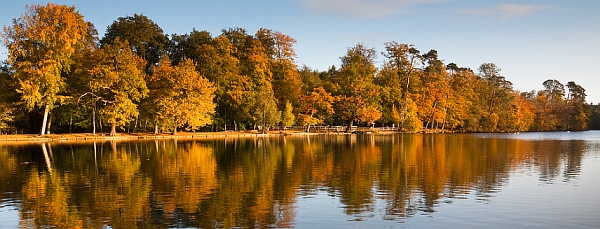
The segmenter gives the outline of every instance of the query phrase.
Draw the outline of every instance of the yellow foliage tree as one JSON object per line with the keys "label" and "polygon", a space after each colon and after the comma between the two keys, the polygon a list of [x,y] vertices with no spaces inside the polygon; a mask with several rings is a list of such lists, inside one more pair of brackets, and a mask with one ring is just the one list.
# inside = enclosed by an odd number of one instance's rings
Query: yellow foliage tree
{"label": "yellow foliage tree", "polygon": [[170,62],[167,57],[163,57],[154,75],[150,80],[150,84],[156,86],[155,91],[150,94],[154,95],[153,101],[156,105],[156,113],[158,120],[161,120],[173,123],[173,134],[177,134],[177,128],[185,125],[188,129],[195,129],[202,127],[211,123],[211,118],[214,113],[216,105],[213,101],[216,88],[214,87],[213,83],[199,74],[195,69],[196,64],[191,59],[186,59],[178,65],[174,67],[170,67]]}
{"label": "yellow foliage tree", "polygon": [[121,42],[118,38],[113,45],[106,45],[100,50],[101,60],[96,66],[89,71],[92,76],[91,87],[104,102],[99,111],[103,121],[107,122],[111,127],[110,136],[116,135],[116,127],[125,125],[139,114],[136,103],[146,96],[148,92],[144,78],[144,71],[145,61],[140,57],[135,55],[129,46],[127,42]]}
{"label": "yellow foliage tree", "polygon": [[24,14],[19,19],[13,19],[13,26],[4,27],[1,36],[9,52],[8,62],[15,71],[14,76],[18,79],[20,86],[18,92],[22,95],[22,99],[30,110],[40,106],[45,110],[40,135],[45,135],[48,113],[64,98],[59,94],[65,91],[66,85],[62,73],[69,72],[73,54],[84,45],[91,24],[83,20],[83,16],[76,11],[74,7],[49,3],[45,5],[28,5]]}

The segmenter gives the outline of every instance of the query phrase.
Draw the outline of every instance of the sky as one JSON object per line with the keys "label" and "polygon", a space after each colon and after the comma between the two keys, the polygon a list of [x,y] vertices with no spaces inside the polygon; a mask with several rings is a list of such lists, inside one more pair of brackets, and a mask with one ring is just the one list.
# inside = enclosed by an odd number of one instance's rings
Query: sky
{"label": "sky", "polygon": [[[600,74],[600,1],[594,0],[392,0],[224,0],[217,1],[199,0],[176,0],[168,1],[146,0],[114,0],[92,1],[56,0],[52,3],[75,6],[85,20],[93,23],[102,37],[107,27],[120,17],[143,14],[160,26],[166,34],[186,34],[195,29],[208,31],[214,36],[220,35],[223,29],[239,27],[253,34],[261,28],[278,31],[296,39],[295,49],[297,65],[324,71],[333,66],[340,67],[340,57],[346,54],[347,50],[359,43],[376,50],[379,54],[376,65],[381,67],[383,60],[384,43],[394,41],[413,45],[424,54],[433,48],[445,64],[454,63],[461,67],[472,68],[475,72],[482,63],[494,63],[501,69],[500,74],[513,83],[514,89],[520,91],[543,90],[542,83],[548,79],[555,79],[565,85],[571,80],[586,89],[587,101],[595,104],[600,103]],[[49,0],[39,1],[10,1],[2,3],[0,10],[0,25],[9,25],[24,13],[26,4],[46,4]],[[7,51],[3,45],[0,49],[0,60],[7,60]]]}

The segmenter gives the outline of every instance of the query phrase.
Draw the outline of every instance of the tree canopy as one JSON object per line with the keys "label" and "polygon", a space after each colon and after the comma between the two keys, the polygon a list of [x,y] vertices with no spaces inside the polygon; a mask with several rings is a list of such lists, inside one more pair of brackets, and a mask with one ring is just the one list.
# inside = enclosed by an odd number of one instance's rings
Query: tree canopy
{"label": "tree canopy", "polygon": [[422,52],[414,45],[395,41],[386,42],[383,53],[359,43],[341,55],[339,64],[322,71],[298,65],[294,49],[295,39],[281,32],[263,28],[252,34],[242,28],[227,28],[215,35],[206,31],[193,29],[190,33],[166,35],[160,26],[144,15],[136,14],[117,18],[108,28],[101,39],[91,23],[85,21],[74,7],[49,3],[45,5],[28,5],[24,14],[4,28],[1,37],[10,54],[0,70],[0,81],[7,90],[0,92],[0,131],[30,133],[41,127],[40,134],[45,134],[52,120],[54,130],[96,133],[96,128],[114,135],[117,130],[166,132],[212,130],[243,130],[254,129],[265,132],[276,126],[301,126],[308,132],[313,125],[343,126],[350,132],[353,126],[390,126],[406,132],[438,131],[487,132],[571,130],[583,130],[600,127],[598,107],[587,103],[584,87],[572,81],[564,84],[553,78],[540,83],[540,91],[521,92],[513,89],[512,84],[497,65],[491,62],[481,64],[475,71],[440,59],[437,50]]}
{"label": "tree canopy", "polygon": [[49,3],[45,5],[26,5],[26,12],[18,18],[14,19],[11,26],[4,26],[3,32],[1,36],[5,45],[9,51],[8,63],[14,71],[13,75],[17,80],[20,86],[17,90],[29,111],[39,107],[44,107],[44,117],[40,135],[45,134],[47,116],[50,111],[65,98],[61,95],[67,87],[62,73],[69,72],[73,54],[84,46],[85,40],[93,29],[91,24],[83,20],[83,16],[77,12],[73,6],[66,6]]}

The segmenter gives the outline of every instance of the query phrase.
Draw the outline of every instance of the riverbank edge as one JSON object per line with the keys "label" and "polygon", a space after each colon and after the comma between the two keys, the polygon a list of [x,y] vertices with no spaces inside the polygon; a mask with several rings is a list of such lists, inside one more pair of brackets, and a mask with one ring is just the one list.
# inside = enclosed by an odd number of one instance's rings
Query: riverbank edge
{"label": "riverbank edge", "polygon": [[49,134],[42,136],[34,134],[0,135],[0,143],[11,142],[30,142],[34,143],[39,142],[57,142],[89,141],[140,140],[167,139],[211,139],[234,138],[250,138],[263,137],[286,136],[326,135],[338,135],[361,134],[376,134],[380,135],[385,134],[400,133],[398,132],[363,132],[359,133],[331,132],[319,132],[313,133],[290,131],[274,131],[267,133],[259,133],[255,131],[248,131],[242,132],[228,131],[226,132],[181,132],[176,135],[173,135],[169,133],[158,134],[148,133],[120,133],[115,136],[109,136],[105,134],[98,134],[94,135],[90,133],[62,134]]}

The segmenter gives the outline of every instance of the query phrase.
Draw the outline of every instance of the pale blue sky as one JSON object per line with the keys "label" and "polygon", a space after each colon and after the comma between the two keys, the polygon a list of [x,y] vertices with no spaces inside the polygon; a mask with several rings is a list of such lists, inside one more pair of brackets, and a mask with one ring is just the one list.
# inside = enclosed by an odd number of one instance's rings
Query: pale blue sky
{"label": "pale blue sky", "polygon": [[[207,31],[216,36],[225,28],[240,27],[253,34],[260,28],[275,30],[291,36],[297,40],[295,47],[298,65],[306,65],[314,69],[325,70],[332,65],[339,66],[340,60],[348,48],[360,43],[384,52],[384,43],[392,41],[413,44],[424,53],[434,48],[446,64],[453,62],[460,66],[476,70],[482,63],[493,62],[502,69],[501,74],[513,83],[515,89],[522,91],[541,90],[543,80],[556,79],[565,85],[572,80],[586,88],[587,102],[600,103],[600,40],[600,0],[503,0],[493,1],[471,0],[266,0],[259,1],[235,0],[207,1],[193,0],[154,1],[150,0],[104,1],[79,1],[57,0],[52,2],[60,4],[74,5],[87,21],[93,22],[102,36],[107,26],[119,17],[142,13],[155,22],[168,34],[187,34],[194,28]],[[48,1],[11,1],[0,4],[0,24],[8,25],[25,11],[25,3],[44,4]],[[3,46],[0,50],[0,60],[6,60],[6,50]],[[380,54],[378,65],[384,60]]]}

